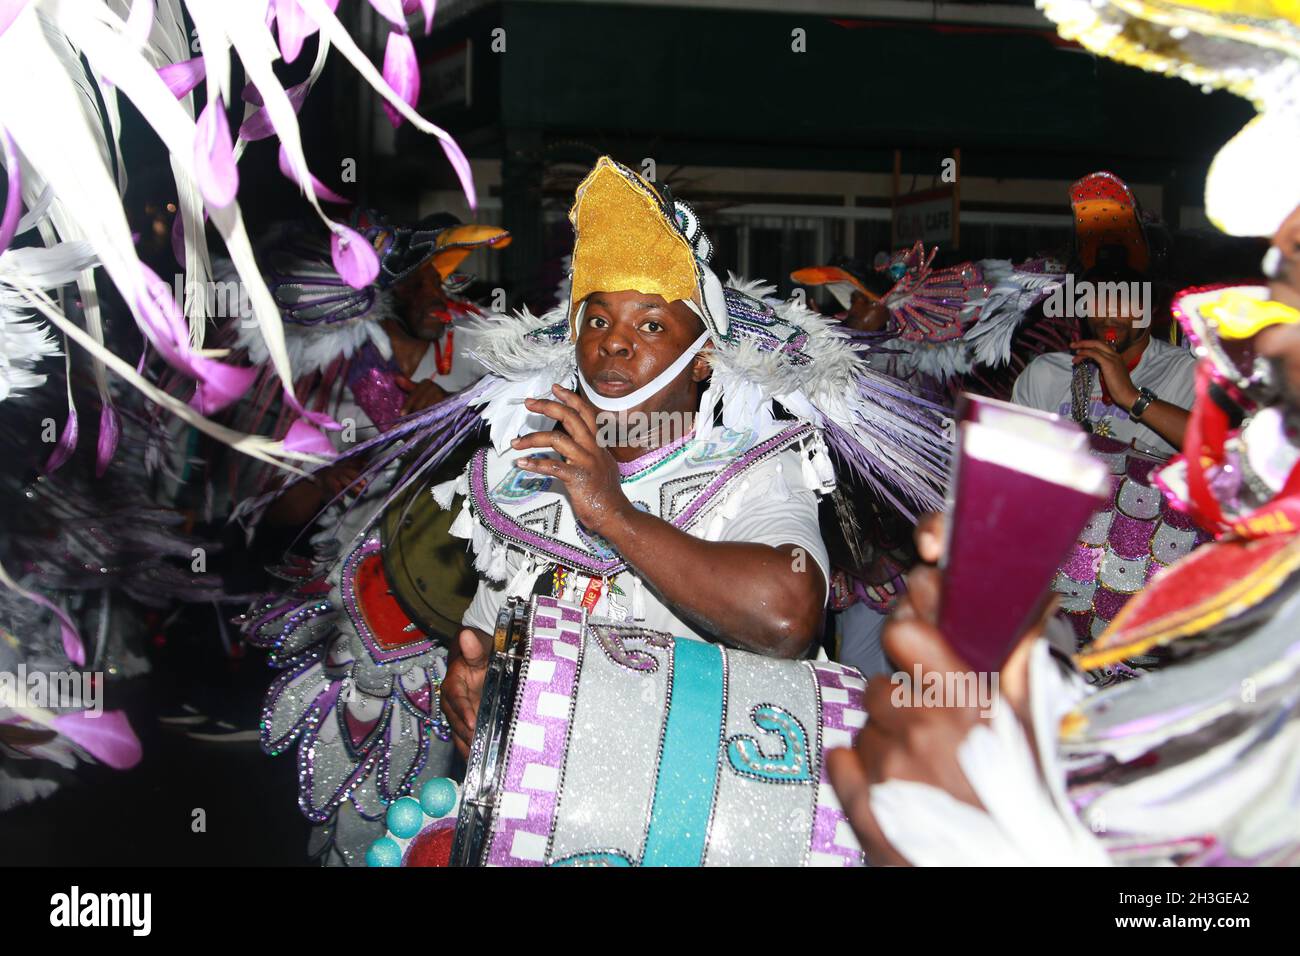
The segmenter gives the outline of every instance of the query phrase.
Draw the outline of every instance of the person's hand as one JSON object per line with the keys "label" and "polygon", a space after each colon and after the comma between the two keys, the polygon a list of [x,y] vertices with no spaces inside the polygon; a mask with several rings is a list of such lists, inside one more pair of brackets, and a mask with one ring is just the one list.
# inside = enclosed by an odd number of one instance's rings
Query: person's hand
{"label": "person's hand", "polygon": [[1124,358],[1107,343],[1098,339],[1081,339],[1070,342],[1070,347],[1075,353],[1071,363],[1076,366],[1083,361],[1091,360],[1097,363],[1110,396],[1119,407],[1127,410],[1136,402],[1140,394],[1137,388],[1133,383]]}
{"label": "person's hand", "polygon": [[527,399],[524,404],[530,411],[543,414],[563,424],[564,431],[537,432],[515,439],[511,446],[518,450],[538,448],[555,450],[563,459],[531,457],[521,457],[514,463],[523,470],[553,477],[564,483],[577,520],[589,530],[601,535],[631,505],[620,485],[618,465],[610,452],[598,443],[597,409],[586,398],[557,384],[552,389],[558,400]]}
{"label": "person's hand", "polygon": [[431,378],[421,382],[417,383],[404,376],[398,375],[394,381],[407,395],[402,407],[402,415],[406,415],[429,408],[448,398],[448,393]]}
{"label": "person's hand", "polygon": [[357,459],[350,459],[325,468],[312,475],[312,480],[321,490],[325,502],[332,501],[345,491],[352,496],[359,495],[365,488],[366,482],[357,480],[364,466],[363,462]]}
{"label": "person's hand", "polygon": [[[968,701],[969,706],[895,706],[895,682],[881,673],[870,678],[866,696],[867,721],[853,750],[842,748],[828,753],[828,774],[869,860],[875,864],[899,865],[907,862],[886,839],[870,808],[870,788],[893,778],[929,784],[970,805],[981,806],[957,760],[957,751],[976,722],[987,720],[978,701]],[[921,674],[969,673],[970,669],[949,647],[937,625],[943,574],[936,568],[920,566],[908,576],[908,588],[885,626],[882,637],[883,648],[904,679],[912,677],[919,665]],[[1004,666],[999,679],[1000,706],[1007,704],[1025,721],[1028,707],[1028,653],[1046,622],[1046,615],[1023,639]],[[919,522],[915,539],[923,561],[937,562],[942,552],[943,531],[941,516],[931,515]],[[945,678],[943,686],[956,686]]]}
{"label": "person's hand", "polygon": [[484,680],[491,654],[492,638],[485,633],[473,628],[464,628],[459,633],[457,643],[451,648],[447,672],[442,683],[440,697],[442,711],[451,729],[455,745],[462,758],[467,758],[474,735]]}

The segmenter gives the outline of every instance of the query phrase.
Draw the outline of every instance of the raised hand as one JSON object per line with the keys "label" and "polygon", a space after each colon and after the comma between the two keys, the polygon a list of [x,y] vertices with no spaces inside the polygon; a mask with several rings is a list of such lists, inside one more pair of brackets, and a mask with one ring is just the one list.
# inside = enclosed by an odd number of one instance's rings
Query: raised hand
{"label": "raised hand", "polygon": [[516,439],[511,444],[516,449],[552,449],[562,458],[526,456],[516,460],[515,465],[523,470],[552,477],[564,483],[577,520],[588,530],[605,535],[611,523],[619,521],[631,505],[620,486],[618,465],[611,453],[598,442],[597,409],[583,396],[557,384],[552,388],[557,400],[527,399],[524,405],[531,411],[546,415],[565,426],[563,431],[536,432]]}

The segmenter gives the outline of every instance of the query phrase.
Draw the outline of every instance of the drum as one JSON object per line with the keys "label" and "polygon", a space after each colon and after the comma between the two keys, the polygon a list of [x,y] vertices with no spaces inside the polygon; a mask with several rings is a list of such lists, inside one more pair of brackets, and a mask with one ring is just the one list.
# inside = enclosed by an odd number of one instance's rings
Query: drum
{"label": "drum", "polygon": [[857,670],[831,662],[778,660],[630,625],[589,620],[579,606],[537,596],[528,604],[513,598],[498,616],[495,653],[489,665],[461,798],[450,861],[457,865],[539,866],[862,865],[863,855],[827,779],[823,757],[830,748],[851,745],[865,721],[864,682]]}
{"label": "drum", "polygon": [[460,622],[476,591],[478,579],[463,540],[450,535],[449,528],[455,516],[455,511],[440,509],[428,489],[444,477],[454,477],[464,466],[464,455],[427,481],[420,481],[390,504],[380,521],[383,568],[395,601],[423,633],[445,644],[453,643],[462,626]]}

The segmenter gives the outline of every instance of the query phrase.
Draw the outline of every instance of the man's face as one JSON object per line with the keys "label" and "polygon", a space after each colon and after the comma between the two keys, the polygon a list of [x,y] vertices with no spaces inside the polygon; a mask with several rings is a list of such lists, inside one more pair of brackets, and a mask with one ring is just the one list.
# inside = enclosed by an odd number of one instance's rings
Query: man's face
{"label": "man's face", "polygon": [[[704,330],[702,320],[682,301],[667,303],[662,296],[631,291],[594,293],[587,298],[585,312],[576,343],[577,362],[584,376],[597,393],[608,398],[622,397],[645,385],[677,359]],[[695,384],[708,376],[708,363],[698,356],[675,379],[636,409],[646,411],[695,409]]]}
{"label": "man's face", "polygon": [[[1287,411],[1287,417],[1294,427],[1300,427],[1300,325],[1275,325],[1264,329],[1254,337],[1253,345],[1256,354],[1270,360],[1273,366],[1274,378]],[[1283,262],[1278,278],[1269,281],[1270,298],[1295,308],[1300,308],[1300,206],[1283,221],[1271,243],[1282,252]]]}
{"label": "man's face", "polygon": [[1279,277],[1269,281],[1271,297],[1294,308],[1300,308],[1300,207],[1296,208],[1284,221],[1273,238],[1272,243],[1282,254],[1283,262]]}
{"label": "man's face", "polygon": [[414,337],[426,341],[439,340],[445,332],[453,313],[451,302],[443,290],[441,276],[431,264],[426,264],[394,288],[396,303],[405,321],[405,326]]}
{"label": "man's face", "polygon": [[851,304],[844,320],[845,325],[861,331],[876,332],[884,328],[890,316],[888,309],[883,302],[872,299],[860,292],[855,290],[852,295]]}

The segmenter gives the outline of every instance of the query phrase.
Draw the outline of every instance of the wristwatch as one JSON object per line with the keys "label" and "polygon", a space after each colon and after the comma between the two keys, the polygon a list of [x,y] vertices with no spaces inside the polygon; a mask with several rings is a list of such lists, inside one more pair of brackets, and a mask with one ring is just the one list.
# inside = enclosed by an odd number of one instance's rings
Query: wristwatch
{"label": "wristwatch", "polygon": [[1129,417],[1133,420],[1139,420],[1151,403],[1157,400],[1157,396],[1151,389],[1144,387],[1139,387],[1139,396],[1129,410]]}

